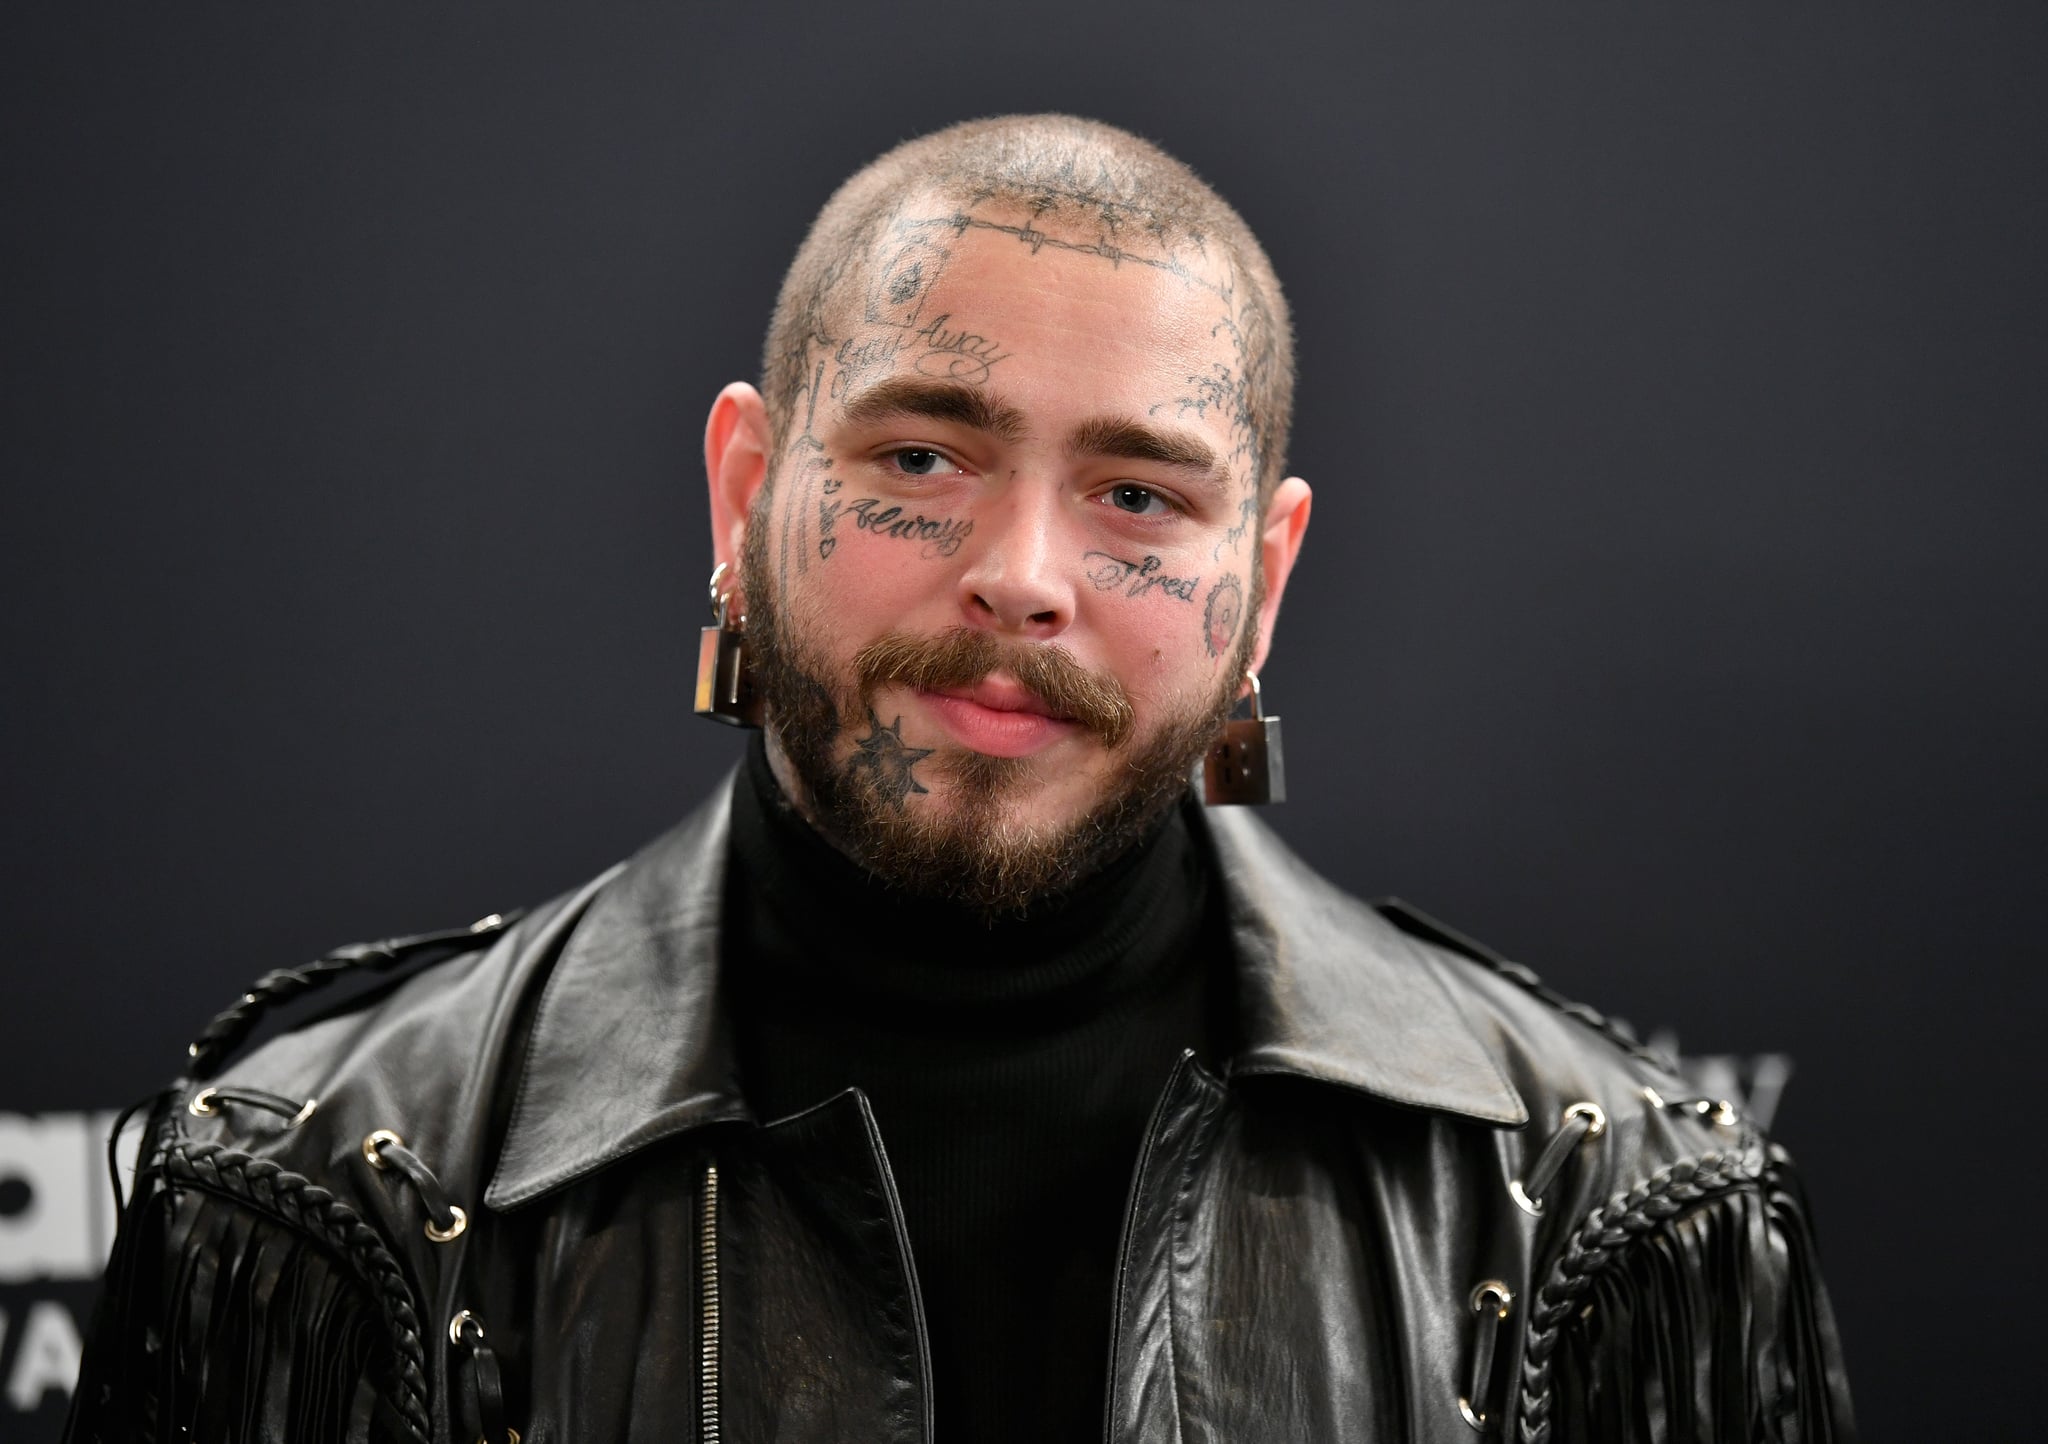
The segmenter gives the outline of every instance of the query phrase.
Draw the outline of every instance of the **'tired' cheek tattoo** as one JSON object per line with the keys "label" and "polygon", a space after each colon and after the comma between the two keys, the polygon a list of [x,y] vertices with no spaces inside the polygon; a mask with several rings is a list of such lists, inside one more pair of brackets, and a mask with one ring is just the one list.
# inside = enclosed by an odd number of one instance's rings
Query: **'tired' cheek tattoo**
{"label": "'tired' cheek tattoo", "polygon": [[1183,602],[1192,603],[1201,577],[1174,577],[1162,573],[1163,562],[1159,556],[1147,554],[1141,562],[1131,562],[1100,551],[1091,550],[1083,553],[1083,561],[1090,563],[1086,574],[1098,591],[1109,592],[1124,587],[1126,596],[1136,598],[1155,588]]}
{"label": "'tired' cheek tattoo", "polygon": [[[920,556],[928,560],[953,556],[973,531],[973,521],[951,518],[929,518],[920,513],[906,514],[903,508],[874,497],[864,497],[843,504],[844,510],[853,514],[855,524],[860,530],[918,543]],[[820,503],[821,517],[828,513],[835,524],[842,510],[842,502],[834,499]],[[831,525],[821,523],[828,533]]]}
{"label": "'tired' cheek tattoo", "polygon": [[1204,641],[1211,657],[1219,659],[1225,656],[1236,639],[1241,625],[1243,606],[1242,586],[1235,573],[1224,573],[1211,587],[1204,603]]}
{"label": "'tired' cheek tattoo", "polygon": [[898,810],[903,810],[908,795],[929,792],[913,775],[915,766],[931,755],[934,749],[911,747],[904,742],[901,733],[902,719],[900,715],[885,727],[872,708],[868,708],[869,732],[856,740],[857,751],[847,761],[845,770],[849,778],[872,789],[876,795]]}

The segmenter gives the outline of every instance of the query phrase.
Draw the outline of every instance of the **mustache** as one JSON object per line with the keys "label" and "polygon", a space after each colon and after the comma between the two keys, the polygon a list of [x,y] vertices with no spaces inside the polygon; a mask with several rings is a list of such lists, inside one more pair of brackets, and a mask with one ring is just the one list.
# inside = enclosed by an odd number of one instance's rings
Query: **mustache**
{"label": "mustache", "polygon": [[1067,650],[1055,643],[1016,643],[977,629],[954,627],[930,636],[891,631],[862,649],[852,663],[862,700],[868,702],[878,687],[894,684],[925,690],[974,686],[995,671],[1004,671],[1054,713],[1083,725],[1113,750],[1129,739],[1135,715],[1125,688],[1111,675],[1089,671]]}

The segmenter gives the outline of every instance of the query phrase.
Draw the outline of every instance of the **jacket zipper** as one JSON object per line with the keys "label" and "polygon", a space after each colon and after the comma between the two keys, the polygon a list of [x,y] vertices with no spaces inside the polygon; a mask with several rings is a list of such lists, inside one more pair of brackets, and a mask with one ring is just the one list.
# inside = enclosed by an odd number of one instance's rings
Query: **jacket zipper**
{"label": "jacket zipper", "polygon": [[699,1228],[700,1373],[700,1438],[707,1444],[720,1444],[719,1389],[720,1296],[719,1290],[717,1225],[719,1194],[719,1178],[716,1162],[708,1162],[704,1170]]}

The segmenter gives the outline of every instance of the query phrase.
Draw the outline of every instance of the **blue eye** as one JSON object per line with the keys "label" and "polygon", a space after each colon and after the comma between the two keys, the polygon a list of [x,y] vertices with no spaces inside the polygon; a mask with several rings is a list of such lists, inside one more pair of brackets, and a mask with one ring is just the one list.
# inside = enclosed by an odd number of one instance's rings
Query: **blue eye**
{"label": "blue eye", "polygon": [[1166,500],[1148,488],[1134,484],[1124,484],[1112,488],[1107,494],[1110,504],[1133,515],[1155,515],[1168,509]]}
{"label": "blue eye", "polygon": [[946,457],[934,450],[923,448],[903,448],[890,453],[897,466],[904,474],[917,477],[924,477],[940,474],[941,469],[950,465]]}

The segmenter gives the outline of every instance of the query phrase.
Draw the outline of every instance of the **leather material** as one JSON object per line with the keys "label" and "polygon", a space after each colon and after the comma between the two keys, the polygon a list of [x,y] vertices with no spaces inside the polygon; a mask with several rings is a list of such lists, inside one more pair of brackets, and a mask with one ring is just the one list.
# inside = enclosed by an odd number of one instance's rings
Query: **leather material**
{"label": "leather material", "polygon": [[[1113,1443],[1354,1439],[1467,1441],[1477,1284],[1499,1279],[1515,1298],[1478,1411],[1498,1439],[1850,1438],[1851,1426],[1832,1323],[1788,1167],[1748,1125],[1658,1103],[1690,1096],[1685,1080],[1536,992],[1526,976],[1417,935],[1320,879],[1254,818],[1213,812],[1202,823],[1227,893],[1243,1045],[1217,1075],[1186,1058],[1163,1088],[1132,1183],[1117,1289],[1105,1438]],[[426,1363],[427,1438],[474,1439],[464,1350],[448,1343],[448,1321],[465,1308],[486,1328],[511,1425],[527,1441],[704,1438],[711,1383],[723,1439],[925,1441],[947,1437],[933,1404],[916,1270],[882,1139],[864,1098],[851,1091],[783,1120],[756,1119],[736,1075],[716,966],[728,799],[724,793],[628,864],[525,916],[487,945],[408,977],[367,1005],[292,1031],[221,1071],[219,1083],[321,1101],[300,1128],[248,1108],[193,1117],[182,1085],[153,1116],[152,1159],[205,1143],[286,1171],[343,1201],[405,1275]],[[71,1438],[171,1438],[169,1393],[190,1418],[206,1391],[257,1388],[232,1371],[173,1379],[133,1342],[165,1317],[166,1277],[191,1279],[211,1265],[182,1253],[194,1210],[240,1217],[254,1207],[237,1194],[191,1192],[174,1169],[145,1167],[92,1336]],[[431,1243],[418,1190],[364,1163],[363,1137],[381,1127],[397,1132],[471,1221],[457,1240]],[[1572,1102],[1598,1102],[1609,1125],[1574,1149],[1532,1216],[1512,1196]],[[408,1438],[401,1410],[340,1399],[329,1439]],[[363,1317],[395,1361],[405,1342],[389,1308]],[[718,1176],[715,1253],[703,1250],[708,1169]],[[176,1201],[179,1233],[151,1232],[161,1196]],[[259,1227],[291,1233],[274,1209]]]}

